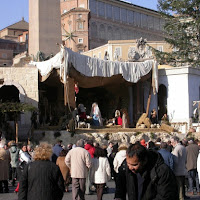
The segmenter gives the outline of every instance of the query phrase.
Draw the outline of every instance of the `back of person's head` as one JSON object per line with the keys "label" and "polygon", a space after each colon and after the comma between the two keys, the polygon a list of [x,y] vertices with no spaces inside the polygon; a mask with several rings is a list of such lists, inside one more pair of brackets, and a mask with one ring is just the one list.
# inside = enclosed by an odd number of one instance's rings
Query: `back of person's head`
{"label": "back of person's head", "polygon": [[157,138],[156,141],[156,142],[160,143],[161,142],[161,138]]}
{"label": "back of person's head", "polygon": [[148,144],[148,149],[154,149],[156,146],[154,142],[153,141],[149,141]]}
{"label": "back of person's head", "polygon": [[165,142],[161,142],[161,146],[160,144],[161,149],[167,149],[167,143]]}
{"label": "back of person's head", "polygon": [[100,147],[96,147],[95,149],[94,156],[96,158],[102,157],[106,157],[107,155],[106,156],[106,151]]}
{"label": "back of person's head", "polygon": [[129,145],[126,143],[121,143],[118,147],[118,151],[124,150],[128,150],[127,149]]}
{"label": "back of person's head", "polygon": [[131,158],[135,156],[139,159],[139,161],[144,163],[145,162],[147,161],[148,151],[145,147],[138,143],[134,144],[131,144],[127,150],[126,154],[127,156],[127,157]]}
{"label": "back of person's head", "polygon": [[82,147],[83,149],[84,145],[84,140],[82,139],[78,140],[76,143],[76,147]]}
{"label": "back of person's head", "polygon": [[52,145],[51,145],[46,142],[44,142],[42,143],[34,149],[34,160],[50,160],[50,159],[52,155]]}
{"label": "back of person's head", "polygon": [[93,146],[93,141],[91,140],[86,140],[86,144],[91,144],[89,145]]}
{"label": "back of person's head", "polygon": [[68,151],[69,150],[64,150],[64,149],[60,152],[59,156],[63,157],[67,155]]}
{"label": "back of person's head", "polygon": [[190,139],[188,142],[188,144],[193,144],[194,143],[193,139]]}

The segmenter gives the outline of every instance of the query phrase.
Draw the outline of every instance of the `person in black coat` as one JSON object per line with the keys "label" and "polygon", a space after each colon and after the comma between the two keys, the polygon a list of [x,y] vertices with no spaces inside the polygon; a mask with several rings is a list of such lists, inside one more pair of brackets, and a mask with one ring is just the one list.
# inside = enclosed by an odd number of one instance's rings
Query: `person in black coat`
{"label": "person in black coat", "polygon": [[50,158],[52,154],[52,146],[46,143],[42,143],[35,149],[34,154],[34,159],[35,161],[25,166],[22,176],[19,183],[19,187],[18,200],[61,200],[63,196],[64,188],[65,190],[63,177],[59,168],[56,164],[50,161]]}
{"label": "person in black coat", "polygon": [[137,143],[138,144],[133,144],[128,148],[127,153],[126,159],[122,164],[119,169],[120,176],[119,176],[117,181],[118,183],[116,189],[115,196],[115,200],[125,200],[127,194],[129,200],[173,200],[179,200],[178,194],[178,190],[176,180],[174,175],[171,169],[165,164],[163,159],[161,155],[155,151],[148,150],[141,145]]}

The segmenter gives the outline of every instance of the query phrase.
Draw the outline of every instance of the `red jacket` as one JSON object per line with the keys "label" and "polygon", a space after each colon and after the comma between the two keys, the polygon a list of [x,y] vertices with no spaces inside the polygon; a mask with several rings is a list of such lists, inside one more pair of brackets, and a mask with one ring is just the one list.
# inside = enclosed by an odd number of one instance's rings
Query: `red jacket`
{"label": "red jacket", "polygon": [[93,158],[94,158],[95,147],[91,146],[93,145],[87,144],[86,144],[84,148],[90,153],[92,159]]}

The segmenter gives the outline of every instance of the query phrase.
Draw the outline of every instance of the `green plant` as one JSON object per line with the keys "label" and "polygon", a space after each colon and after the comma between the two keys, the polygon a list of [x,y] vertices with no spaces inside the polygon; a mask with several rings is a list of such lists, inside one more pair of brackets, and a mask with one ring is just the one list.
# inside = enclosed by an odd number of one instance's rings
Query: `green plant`
{"label": "green plant", "polygon": [[134,136],[137,136],[141,134],[141,132],[138,132],[134,133]]}
{"label": "green plant", "polygon": [[156,137],[156,136],[152,131],[150,134],[150,138],[153,139],[157,138]]}

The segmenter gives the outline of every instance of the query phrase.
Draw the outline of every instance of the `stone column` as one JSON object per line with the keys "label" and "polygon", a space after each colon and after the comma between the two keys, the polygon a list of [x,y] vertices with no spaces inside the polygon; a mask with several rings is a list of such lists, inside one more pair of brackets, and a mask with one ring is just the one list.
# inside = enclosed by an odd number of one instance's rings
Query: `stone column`
{"label": "stone column", "polygon": [[53,54],[54,55],[60,51],[59,47],[56,43],[62,44],[60,43],[62,42],[61,35],[61,25],[60,4],[60,0],[29,0],[29,55],[34,55],[35,57],[38,52],[39,51],[43,52],[46,56]]}

